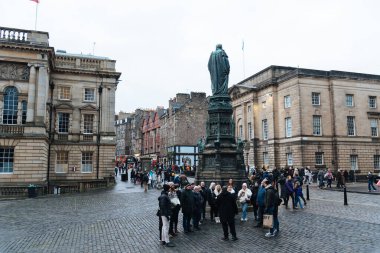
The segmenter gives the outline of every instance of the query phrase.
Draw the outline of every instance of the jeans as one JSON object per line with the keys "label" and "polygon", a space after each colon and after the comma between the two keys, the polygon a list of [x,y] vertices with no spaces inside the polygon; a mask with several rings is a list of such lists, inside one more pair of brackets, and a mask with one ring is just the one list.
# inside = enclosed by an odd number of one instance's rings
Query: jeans
{"label": "jeans", "polygon": [[242,218],[244,221],[247,217],[247,212],[248,204],[246,201],[244,204],[243,202],[241,206],[242,208]]}
{"label": "jeans", "polygon": [[301,203],[300,196],[296,195],[295,200],[295,206],[297,207],[298,202],[300,206],[300,208],[303,208],[302,201]]}
{"label": "jeans", "polygon": [[375,190],[376,190],[376,189],[373,184],[373,182],[368,182],[368,190],[371,191],[372,189]]}
{"label": "jeans", "polygon": [[183,214],[183,226],[184,232],[189,232],[190,230],[190,225],[191,215],[187,215]]}
{"label": "jeans", "polygon": [[279,231],[279,224],[278,215],[273,215],[273,228],[270,229],[270,233],[273,234],[275,229],[276,229],[278,233]]}
{"label": "jeans", "polygon": [[264,208],[266,207],[262,206],[258,206],[258,224],[262,224],[263,222]]}

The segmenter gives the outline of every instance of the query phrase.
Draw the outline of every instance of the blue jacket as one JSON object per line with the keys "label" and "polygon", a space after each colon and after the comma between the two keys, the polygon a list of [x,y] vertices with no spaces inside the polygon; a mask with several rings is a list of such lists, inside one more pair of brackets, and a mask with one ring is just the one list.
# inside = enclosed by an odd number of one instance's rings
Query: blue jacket
{"label": "blue jacket", "polygon": [[263,207],[264,205],[265,207],[265,195],[266,191],[264,187],[260,185],[257,195],[257,201],[258,205]]}

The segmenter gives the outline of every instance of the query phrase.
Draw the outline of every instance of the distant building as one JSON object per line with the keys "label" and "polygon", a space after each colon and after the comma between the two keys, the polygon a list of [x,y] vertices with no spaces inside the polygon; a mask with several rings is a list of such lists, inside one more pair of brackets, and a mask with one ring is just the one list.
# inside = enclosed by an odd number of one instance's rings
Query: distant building
{"label": "distant building", "polygon": [[308,166],[314,169],[327,168],[349,170],[364,173],[371,171],[380,172],[380,149],[379,126],[380,111],[379,107],[380,81],[380,75],[365,74],[337,71],[326,71],[277,66],[270,66],[235,85],[228,90],[232,100],[236,130],[236,136],[245,141],[245,162],[250,166],[258,166],[281,167],[290,166],[299,167]]}
{"label": "distant building", "polygon": [[77,54],[70,54],[63,51],[55,51],[49,44],[49,35],[45,32],[34,31],[0,27],[0,166],[0,185],[27,185],[31,183],[42,185],[73,181],[101,179],[107,177],[113,172],[115,148],[114,114],[115,106],[115,93],[120,73],[115,71],[115,61],[105,57]]}
{"label": "distant building", "polygon": [[186,165],[193,166],[198,164],[198,149],[197,144],[199,139],[206,136],[206,127],[208,103],[206,94],[202,92],[192,92],[189,94],[178,93],[175,98],[169,100],[169,107],[160,118],[161,128],[160,126],[161,146],[160,152],[163,163],[170,165],[174,164],[179,165]]}

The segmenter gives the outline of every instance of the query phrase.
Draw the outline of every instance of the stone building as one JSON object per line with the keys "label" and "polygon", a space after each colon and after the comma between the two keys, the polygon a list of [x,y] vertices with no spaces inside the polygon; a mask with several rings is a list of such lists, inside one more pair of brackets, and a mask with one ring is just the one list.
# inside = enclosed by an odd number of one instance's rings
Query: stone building
{"label": "stone building", "polygon": [[0,125],[0,182],[1,186],[18,184],[23,185],[31,183],[43,185],[65,182],[102,179],[109,176],[113,172],[115,149],[115,132],[114,125],[115,93],[118,81],[121,74],[115,71],[115,61],[105,57],[77,54],[69,54],[63,51],[55,51],[49,44],[49,36],[47,32],[34,31],[0,27],[0,117],[2,121]]}
{"label": "stone building", "polygon": [[378,126],[380,115],[379,103],[380,89],[380,76],[376,75],[336,71],[326,71],[277,66],[271,66],[232,86],[229,90],[233,105],[236,136],[245,141],[245,160],[248,165],[278,167],[292,166],[296,167],[309,166],[313,169],[326,168],[354,170],[358,173],[365,173],[369,171],[380,171],[380,142]]}
{"label": "stone building", "polygon": [[143,121],[141,130],[142,136],[142,158],[150,158],[154,164],[159,161],[160,153],[161,140],[160,135],[160,129],[161,125],[160,121],[160,117],[164,114],[165,110],[163,107],[157,107],[156,111],[152,111],[147,115],[146,115]]}
{"label": "stone building", "polygon": [[192,92],[189,94],[178,93],[175,98],[169,100],[169,107],[161,117],[160,119],[161,125],[160,131],[161,139],[161,148],[160,152],[162,157],[163,157],[162,162],[170,165],[172,164],[181,165],[185,164],[191,166],[198,164],[198,150],[197,143],[199,139],[205,137],[206,133],[206,128],[208,101],[205,93],[201,92]]}
{"label": "stone building", "polygon": [[133,114],[130,113],[120,112],[119,113],[115,118],[116,118],[115,124],[116,138],[116,151],[115,149],[116,160],[119,160],[119,158],[125,158],[125,156],[131,155],[131,151],[130,148],[131,144],[131,140],[132,139],[128,138],[131,134],[131,123],[133,118]]}

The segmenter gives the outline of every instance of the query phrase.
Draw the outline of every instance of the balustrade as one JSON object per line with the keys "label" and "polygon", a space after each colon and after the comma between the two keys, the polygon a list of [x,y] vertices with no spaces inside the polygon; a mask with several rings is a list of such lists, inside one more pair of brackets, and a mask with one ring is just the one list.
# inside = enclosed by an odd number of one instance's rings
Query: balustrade
{"label": "balustrade", "polygon": [[13,134],[11,135],[23,134],[24,132],[24,126],[16,125],[0,125],[0,134]]}
{"label": "balustrade", "polygon": [[19,42],[28,42],[28,32],[24,30],[14,29],[8,28],[4,28],[0,27],[0,40],[5,40]]}

